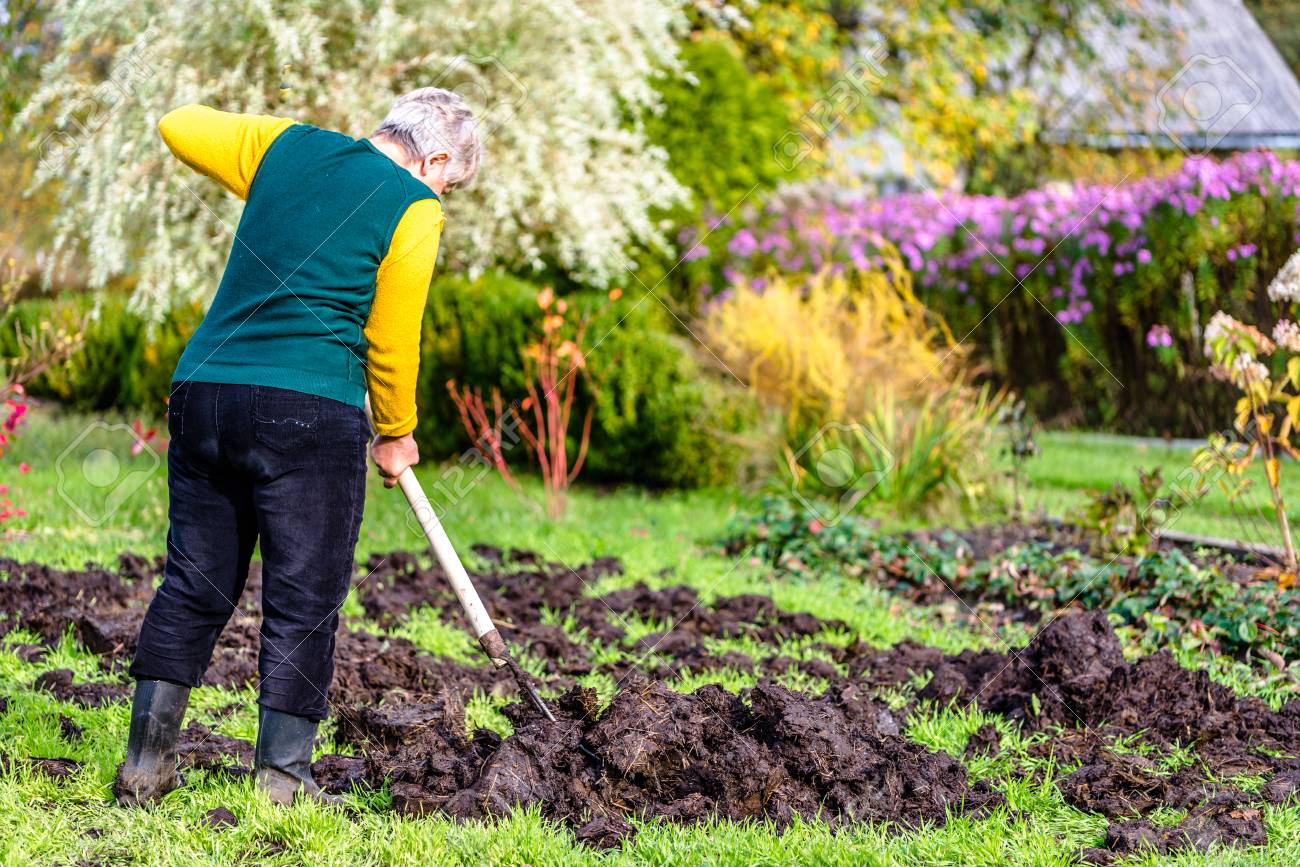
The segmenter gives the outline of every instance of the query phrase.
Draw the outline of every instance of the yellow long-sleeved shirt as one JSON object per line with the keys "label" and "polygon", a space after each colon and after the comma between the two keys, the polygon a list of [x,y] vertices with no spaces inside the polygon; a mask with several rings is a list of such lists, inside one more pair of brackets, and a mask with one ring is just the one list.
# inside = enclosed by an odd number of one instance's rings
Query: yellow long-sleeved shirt
{"label": "yellow long-sleeved shirt", "polygon": [[[415,429],[417,418],[415,394],[418,373],[421,322],[445,220],[439,200],[430,198],[415,202],[406,209],[394,230],[389,247],[376,272],[374,299],[363,331],[368,344],[365,373],[377,433],[399,437]],[[186,105],[165,115],[159,123],[160,134],[173,154],[185,164],[218,183],[241,199],[247,199],[262,159],[277,137],[296,122],[271,116],[228,113],[199,105]]]}

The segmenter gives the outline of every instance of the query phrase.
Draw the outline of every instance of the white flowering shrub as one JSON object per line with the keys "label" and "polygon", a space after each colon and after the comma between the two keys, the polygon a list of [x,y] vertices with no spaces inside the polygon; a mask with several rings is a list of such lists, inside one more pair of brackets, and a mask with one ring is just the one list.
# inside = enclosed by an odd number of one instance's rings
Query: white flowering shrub
{"label": "white flowering shrub", "polygon": [[95,288],[121,275],[137,278],[134,307],[156,317],[175,300],[207,296],[218,281],[243,204],[171,158],[156,132],[158,118],[174,107],[195,101],[225,110],[274,114],[364,137],[373,130],[397,94],[434,84],[461,92],[484,120],[485,158],[476,186],[448,195],[443,267],[476,269],[499,263],[518,269],[557,267],[588,283],[605,284],[622,272],[629,247],[664,243],[651,208],[681,202],[687,194],[669,172],[665,152],[649,145],[636,119],[657,106],[652,80],[659,70],[678,70],[674,37],[683,21],[673,0],[432,0],[232,0],[220,4],[142,0],[53,0],[49,16],[62,24],[62,45],[13,127],[43,156],[34,185],[54,184],[60,200],[54,249],[58,265],[84,261]]}

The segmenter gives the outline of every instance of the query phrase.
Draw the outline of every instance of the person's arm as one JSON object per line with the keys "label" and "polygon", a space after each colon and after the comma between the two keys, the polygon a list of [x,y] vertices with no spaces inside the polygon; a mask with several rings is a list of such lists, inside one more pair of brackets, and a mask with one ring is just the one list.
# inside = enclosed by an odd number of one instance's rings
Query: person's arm
{"label": "person's arm", "polygon": [[241,199],[245,199],[263,157],[277,136],[296,122],[289,119],[260,115],[239,114],[219,111],[206,106],[191,104],[172,110],[160,120],[158,126],[161,136],[173,154],[188,166],[217,182]]}
{"label": "person's arm", "polygon": [[375,295],[364,331],[369,346],[366,373],[375,430],[379,437],[372,452],[376,463],[391,483],[401,471],[419,460],[411,433],[418,423],[415,396],[418,377],[421,329],[428,290],[433,275],[444,218],[440,201],[426,198],[411,205],[398,223],[388,251],[377,272]]}

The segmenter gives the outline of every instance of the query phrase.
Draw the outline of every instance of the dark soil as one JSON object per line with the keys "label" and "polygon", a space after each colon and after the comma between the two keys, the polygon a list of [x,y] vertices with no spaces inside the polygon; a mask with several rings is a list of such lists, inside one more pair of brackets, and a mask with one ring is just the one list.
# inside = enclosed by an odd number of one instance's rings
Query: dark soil
{"label": "dark soil", "polygon": [[75,703],[85,707],[97,707],[129,697],[131,691],[127,683],[95,682],[74,683],[74,673],[68,669],[53,669],[38,675],[32,685],[33,689],[50,692],[59,700]]}
{"label": "dark soil", "polygon": [[229,810],[223,807],[219,807],[209,810],[205,815],[204,820],[205,824],[211,828],[219,830],[232,827],[236,827],[239,823],[235,815]]}
{"label": "dark soil", "polygon": [[19,766],[26,766],[54,780],[63,780],[73,775],[80,766],[79,762],[65,758],[13,757],[0,753],[0,772],[9,772]]}
{"label": "dark soil", "polygon": [[[1173,773],[1163,773],[1149,757],[1114,754],[1102,738],[1075,739],[1070,751],[1083,765],[1058,783],[1069,804],[1114,818],[1141,815],[1163,805],[1191,809],[1188,816],[1176,829],[1158,828],[1145,821],[1114,822],[1106,845],[1121,854],[1148,845],[1160,852],[1188,846],[1202,848],[1216,841],[1253,845],[1264,840],[1262,821],[1250,802],[1290,797],[1300,764],[1300,701],[1291,701],[1275,712],[1258,699],[1239,697],[1201,672],[1182,668],[1163,651],[1130,664],[1123,660],[1118,640],[1102,612],[1069,614],[1049,624],[1023,650],[1009,654],[967,652],[944,659],[920,695],[943,702],[977,701],[982,708],[1004,715],[1032,731],[1056,726],[1081,727],[1092,732],[1135,735],[1157,749],[1178,744],[1191,749],[1196,763]],[[1260,773],[1276,775],[1258,799],[1230,786],[1210,783],[1208,779]]]}
{"label": "dark soil", "polygon": [[900,736],[897,722],[887,709],[846,687],[813,699],[764,681],[741,698],[712,685],[685,696],[657,682],[634,676],[602,714],[592,691],[573,689],[556,702],[557,723],[551,723],[516,704],[506,708],[516,732],[504,740],[486,731],[466,738],[462,709],[452,700],[395,708],[365,708],[347,722],[346,733],[367,755],[366,778],[373,786],[390,779],[395,809],[406,814],[446,813],[467,819],[503,815],[520,806],[538,805],[546,816],[568,823],[594,844],[609,845],[631,832],[627,815],[691,822],[717,815],[732,820],[766,818],[783,828],[795,815],[839,822],[873,820],[912,825],[927,821],[941,823],[948,814],[981,810],[1002,801],[985,783],[970,784],[962,765],[943,753],[933,753]]}
{"label": "dark soil", "polygon": [[[846,625],[776,608],[768,597],[746,595],[703,601],[690,586],[635,586],[595,597],[591,586],[622,569],[615,560],[596,560],[573,571],[522,551],[475,550],[487,567],[472,576],[507,640],[543,664],[558,720],[549,724],[523,703],[506,708],[515,734],[467,733],[463,705],[476,691],[505,697],[516,693],[509,674],[424,654],[408,641],[347,627],[339,632],[332,700],[340,739],[355,745],[357,756],[325,756],[313,768],[322,787],[335,792],[388,785],[396,811],[482,819],[533,804],[591,846],[615,846],[632,832],[629,816],[691,822],[711,817],[769,820],[781,828],[797,815],[833,824],[878,820],[908,826],[987,810],[1002,798],[946,753],[933,753],[900,735],[907,711],[893,712],[871,698],[875,688],[905,686],[917,676],[930,676],[918,697],[941,703],[972,703],[1044,738],[1033,749],[1068,769],[1057,782],[1067,803],[1112,819],[1103,850],[1086,853],[1092,861],[1137,851],[1265,842],[1258,804],[1284,802],[1300,794],[1300,702],[1275,712],[1157,654],[1129,664],[1103,614],[1070,613],[1050,623],[1022,650],[953,654],[906,641],[887,649],[818,640]],[[119,569],[67,572],[1,560],[0,634],[20,625],[54,643],[69,628],[116,673],[127,663],[160,564],[124,556]],[[358,596],[369,617],[389,627],[401,623],[413,607],[428,604],[452,624],[465,625],[439,571],[410,554],[374,558],[359,574]],[[240,687],[257,679],[259,575],[253,574],[240,607],[222,635],[206,682]],[[252,745],[190,723],[179,746],[184,769],[237,776],[250,772]],[[623,687],[602,712],[592,692],[572,687],[574,678],[593,670],[588,641],[631,651],[642,663],[606,666]],[[34,685],[64,700],[95,706],[130,694],[125,682],[77,683],[67,669],[40,674]],[[740,697],[710,685],[685,696],[664,686],[676,674],[726,669],[754,672],[763,679]],[[709,640],[741,636],[773,648],[767,657],[712,653]],[[791,692],[769,678],[795,669],[829,684],[818,696]],[[966,757],[994,754],[1002,747],[996,727],[984,726],[968,740]],[[630,616],[674,626],[632,642],[623,621]],[[1220,782],[1237,774],[1263,774],[1269,779],[1256,796]],[[784,656],[779,643],[798,637],[831,661]],[[1185,809],[1188,816],[1174,828],[1157,826],[1146,817],[1161,806]],[[1194,762],[1171,772],[1160,760],[1176,744],[1191,750]],[[1148,755],[1115,752],[1117,735],[1138,739]],[[47,773],[69,772],[59,759],[27,759]],[[544,609],[575,625],[568,631],[541,622]],[[18,650],[38,661],[42,647]]]}

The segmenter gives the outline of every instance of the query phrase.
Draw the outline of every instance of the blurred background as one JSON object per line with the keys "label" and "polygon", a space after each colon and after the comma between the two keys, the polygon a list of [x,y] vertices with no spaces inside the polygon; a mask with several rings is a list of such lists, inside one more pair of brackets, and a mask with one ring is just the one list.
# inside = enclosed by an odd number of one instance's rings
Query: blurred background
{"label": "blurred background", "polygon": [[[1266,290],[1300,240],[1300,83],[1300,4],[1284,0],[903,0],[899,2],[289,2],[230,4],[7,0],[0,10],[0,47],[6,82],[0,107],[5,325],[0,340],[11,404],[129,422],[156,445],[174,363],[216,287],[241,204],[170,158],[154,130],[160,115],[186,102],[271,114],[365,135],[404,89],[433,84],[460,91],[479,111],[488,153],[480,182],[448,197],[449,222],[425,320],[419,439],[427,459],[455,459],[496,422],[542,409],[537,359],[549,359],[572,403],[565,418],[566,446],[585,482],[661,489],[792,489],[894,517],[1029,508],[1061,514],[1142,463],[1188,467],[1191,451],[1174,448],[1232,428],[1240,391],[1216,378],[1204,331],[1217,311],[1255,322],[1273,307]],[[528,477],[538,454],[527,441],[496,462]],[[1271,500],[1259,490],[1246,509],[1271,513]],[[1276,543],[1272,518],[1251,535]],[[1246,533],[1213,519],[1199,529]]]}

